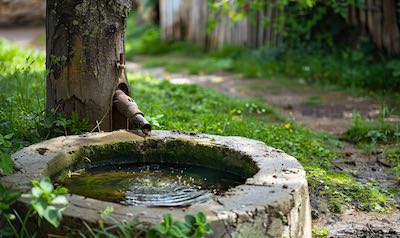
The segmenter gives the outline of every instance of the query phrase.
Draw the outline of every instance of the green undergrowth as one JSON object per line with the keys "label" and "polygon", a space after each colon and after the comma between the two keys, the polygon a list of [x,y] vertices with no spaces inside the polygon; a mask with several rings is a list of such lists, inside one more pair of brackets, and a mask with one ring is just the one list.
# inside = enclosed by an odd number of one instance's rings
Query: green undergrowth
{"label": "green undergrowth", "polygon": [[[347,174],[334,172],[331,161],[340,155],[332,149],[339,144],[336,140],[326,135],[317,134],[286,119],[279,115],[268,105],[255,101],[245,101],[229,97],[212,90],[193,85],[175,85],[165,81],[160,81],[144,75],[130,74],[130,78],[134,96],[146,116],[156,129],[183,130],[213,134],[242,136],[262,141],[273,147],[281,149],[298,159],[308,172],[308,180],[311,191],[321,198],[326,197],[331,204],[331,210],[339,212],[346,207],[355,206],[360,209],[367,210],[375,210],[380,207],[383,209],[391,206],[390,196],[384,191],[380,191],[374,183],[362,184]],[[80,133],[80,128],[84,127],[76,117],[68,119],[52,115],[46,115],[44,108],[45,99],[44,95],[45,85],[44,56],[43,52],[35,52],[25,49],[20,49],[5,42],[1,41],[0,46],[0,60],[1,64],[0,87],[1,92],[0,109],[0,140],[2,153],[9,158],[9,154],[22,147],[50,137],[71,132]],[[5,169],[3,161],[9,162],[1,157],[0,168]]]}
{"label": "green undergrowth", "polygon": [[378,121],[373,121],[364,119],[361,115],[357,113],[354,118],[352,124],[342,136],[342,140],[343,139],[356,143],[366,143],[364,142],[372,143],[370,142],[379,143],[400,143],[400,125],[396,124],[392,124],[385,121],[385,115],[382,115]]}
{"label": "green undergrowth", "polygon": [[[276,47],[261,47],[257,49],[250,49],[231,46],[227,46],[219,50],[206,52],[199,47],[188,42],[168,42],[162,40],[159,28],[153,25],[149,27],[135,25],[133,17],[129,18],[127,40],[128,58],[137,55],[157,55],[144,62],[144,66],[163,66],[169,72],[186,71],[190,74],[214,73],[221,71],[227,71],[237,73],[250,78],[270,78],[277,79],[282,78],[305,82],[309,84],[326,85],[333,85],[346,90],[350,88],[356,91],[360,89],[367,91],[400,93],[400,59],[374,55],[369,48],[361,45],[355,49],[327,49],[321,46],[309,44],[294,48],[283,45]],[[175,61],[173,56],[190,56],[183,61]],[[168,56],[160,59],[160,55]]]}

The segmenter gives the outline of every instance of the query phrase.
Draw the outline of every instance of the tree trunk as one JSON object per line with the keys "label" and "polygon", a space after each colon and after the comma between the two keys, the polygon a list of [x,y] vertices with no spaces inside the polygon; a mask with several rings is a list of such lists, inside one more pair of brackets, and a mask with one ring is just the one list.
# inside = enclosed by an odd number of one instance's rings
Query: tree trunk
{"label": "tree trunk", "polygon": [[48,72],[47,81],[47,97],[46,106],[47,110],[54,109],[69,116],[74,112],[78,113],[80,117],[87,118],[94,126],[98,122],[101,130],[108,131],[127,126],[126,119],[117,112],[113,111],[113,98],[115,90],[119,88],[129,95],[129,89],[125,72],[118,68],[120,54],[124,54],[124,42],[126,19],[132,6],[131,0],[47,0],[46,39],[46,67]]}

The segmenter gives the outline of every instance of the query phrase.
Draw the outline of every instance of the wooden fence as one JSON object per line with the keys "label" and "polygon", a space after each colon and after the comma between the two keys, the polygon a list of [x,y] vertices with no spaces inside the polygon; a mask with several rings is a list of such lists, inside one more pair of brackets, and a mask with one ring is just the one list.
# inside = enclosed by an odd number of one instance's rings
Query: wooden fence
{"label": "wooden fence", "polygon": [[[208,0],[160,0],[160,19],[162,34],[163,38],[169,40],[188,40],[196,43],[201,46],[211,49],[220,48],[226,45],[235,45],[251,47],[258,47],[264,45],[274,46],[279,44],[283,39],[282,35],[277,30],[274,23],[283,12],[274,7],[267,6],[256,14],[255,19],[244,18],[243,20],[236,22],[232,21],[227,15],[221,14],[216,16],[216,24],[212,32],[207,31],[208,26],[211,15],[208,5]],[[370,34],[377,48],[388,53],[390,55],[400,55],[400,4],[395,0],[365,0],[365,7],[349,7],[348,22],[351,25],[362,28],[364,32]],[[268,24],[264,24],[267,20]]]}
{"label": "wooden fence", "polygon": [[[256,16],[254,20],[246,18],[237,22],[232,21],[227,15],[219,14],[216,16],[216,24],[212,32],[207,32],[210,16],[211,18],[207,0],[160,0],[160,20],[163,38],[169,40],[189,40],[196,43],[201,46],[213,49],[222,47],[226,45],[236,45],[252,47],[256,47],[264,45],[276,45],[281,39],[280,35],[274,27],[274,22],[280,13],[276,8],[271,7],[261,10]],[[267,25],[264,19],[268,19],[269,23]]]}
{"label": "wooden fence", "polygon": [[396,0],[365,0],[365,4],[362,8],[356,7],[350,7],[348,20],[350,24],[361,27],[363,31],[369,32],[377,48],[385,51],[390,55],[400,55],[400,35],[399,31],[400,25],[400,8],[398,4],[396,7]]}

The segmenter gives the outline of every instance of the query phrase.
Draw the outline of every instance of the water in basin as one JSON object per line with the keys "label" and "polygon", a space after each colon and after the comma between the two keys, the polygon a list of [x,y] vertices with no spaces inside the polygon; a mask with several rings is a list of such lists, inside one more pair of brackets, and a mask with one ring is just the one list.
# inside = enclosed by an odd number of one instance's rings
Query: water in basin
{"label": "water in basin", "polygon": [[130,164],[126,165],[111,165],[92,168],[86,170],[78,176],[74,176],[64,181],[64,185],[68,188],[71,193],[80,195],[105,201],[116,202],[128,205],[169,206],[185,206],[196,203],[203,203],[210,199],[213,195],[221,194],[231,188],[244,183],[245,178],[228,172],[199,166],[189,165],[165,164]]}

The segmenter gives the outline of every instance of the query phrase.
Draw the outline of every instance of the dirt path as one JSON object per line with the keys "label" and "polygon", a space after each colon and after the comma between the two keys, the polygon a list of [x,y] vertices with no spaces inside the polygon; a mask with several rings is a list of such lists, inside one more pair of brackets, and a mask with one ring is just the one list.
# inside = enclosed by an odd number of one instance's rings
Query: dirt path
{"label": "dirt path", "polygon": [[[147,74],[179,84],[197,84],[216,89],[231,96],[245,98],[254,98],[268,103],[285,115],[310,128],[317,131],[327,132],[337,137],[345,131],[351,123],[355,110],[367,118],[378,118],[380,105],[368,98],[351,96],[341,92],[325,89],[310,87],[299,82],[286,82],[269,80],[243,79],[236,75],[226,74],[192,76],[182,73],[169,74],[161,68],[146,69],[141,66],[139,57],[139,62],[127,62],[128,70]],[[331,214],[325,210],[315,209],[313,214],[317,214],[313,222],[317,227],[327,227],[330,232],[329,237],[400,237],[400,213],[396,212],[389,214],[366,213],[354,211],[346,211],[343,215]],[[341,151],[344,156],[334,162],[338,170],[351,171],[357,170],[357,179],[364,182],[371,178],[379,182],[383,187],[398,187],[397,181],[393,179],[391,170],[381,164],[375,155],[367,155],[352,145],[345,143]],[[29,46],[44,49],[44,43],[43,39],[44,28],[0,29],[0,38],[5,38],[22,46]],[[392,121],[400,121],[395,116]],[[312,203],[316,200],[311,195]]]}
{"label": "dirt path", "polygon": [[28,47],[32,47],[40,49],[45,49],[45,44],[44,40],[45,34],[45,30],[42,26],[39,26],[35,27],[24,27],[12,28],[4,27],[0,28],[0,38],[3,38],[15,43],[21,46]]}

